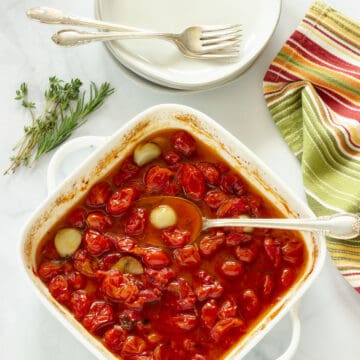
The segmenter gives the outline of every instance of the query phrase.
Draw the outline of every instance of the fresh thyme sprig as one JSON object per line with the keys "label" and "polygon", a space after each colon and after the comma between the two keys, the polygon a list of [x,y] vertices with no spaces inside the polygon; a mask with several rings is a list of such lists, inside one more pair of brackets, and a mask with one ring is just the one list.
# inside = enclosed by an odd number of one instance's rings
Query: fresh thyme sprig
{"label": "fresh thyme sprig", "polygon": [[22,83],[18,91],[17,89],[15,99],[21,101],[22,106],[28,110],[31,116],[31,124],[24,127],[24,135],[13,149],[17,153],[10,158],[11,164],[4,174],[8,174],[14,172],[19,166],[24,165],[30,167],[43,155],[58,146],[71,136],[74,130],[84,124],[87,120],[87,116],[102,106],[106,98],[114,92],[109,83],[102,83],[99,88],[95,83],[91,82],[88,96],[86,97],[86,92],[81,90],[82,82],[78,79],[73,79],[69,82],[65,82],[54,76],[49,78],[49,87],[45,92],[45,104],[42,112],[38,117],[35,113],[36,106],[35,103],[28,100],[28,88],[26,83]]}

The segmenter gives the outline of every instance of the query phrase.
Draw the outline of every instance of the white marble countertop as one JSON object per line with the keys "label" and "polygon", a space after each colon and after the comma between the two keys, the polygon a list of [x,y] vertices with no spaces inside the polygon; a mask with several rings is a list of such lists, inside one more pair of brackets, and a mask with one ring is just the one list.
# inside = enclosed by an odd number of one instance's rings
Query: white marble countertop
{"label": "white marble countertop", "polygon": [[[48,38],[54,29],[28,20],[23,13],[28,8],[40,5],[59,7],[69,12],[92,16],[92,7],[88,2],[77,0],[70,1],[48,0],[43,2],[27,0],[2,0],[0,4],[0,106],[1,110],[0,131],[0,170],[7,167],[11,148],[22,133],[25,114],[17,102],[13,100],[15,91],[21,82],[27,81],[38,100],[49,76],[55,75],[67,79],[78,77],[85,81],[93,80],[97,82],[109,81],[116,87],[116,92],[103,108],[74,135],[108,135],[139,112],[150,106],[161,103],[180,103],[199,109],[217,120],[251,149],[302,197],[303,191],[299,165],[286,146],[268,114],[262,95],[261,87],[263,75],[274,56],[294,29],[310,5],[312,0],[284,0],[281,18],[275,33],[265,50],[250,69],[235,81],[221,88],[199,93],[177,93],[149,87],[140,80],[135,80],[118,65],[101,43],[72,49],[57,48]],[[0,259],[0,359],[19,360],[26,359],[47,360],[74,359],[81,360],[95,359],[42,305],[25,280],[18,261],[19,231],[30,214],[46,196],[46,171],[51,154],[42,159],[34,169],[22,169],[12,176],[0,176],[0,221],[2,229]],[[295,359],[318,360],[360,359],[360,297],[342,278],[328,258],[324,269],[301,301],[302,336]],[[284,350],[289,340],[290,323],[287,317],[246,357],[250,360],[275,359]],[[360,2],[356,0],[331,0],[331,5],[360,21]]]}

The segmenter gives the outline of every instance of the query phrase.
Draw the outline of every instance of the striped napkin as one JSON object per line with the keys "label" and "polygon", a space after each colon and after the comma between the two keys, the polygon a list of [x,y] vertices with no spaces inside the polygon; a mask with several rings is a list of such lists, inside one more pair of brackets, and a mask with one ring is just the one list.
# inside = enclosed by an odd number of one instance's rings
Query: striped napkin
{"label": "striped napkin", "polygon": [[[315,1],[296,30],[287,41],[271,64],[264,78],[263,89],[266,101],[271,114],[283,137],[301,164],[303,180],[309,205],[317,215],[327,215],[336,212],[360,212],[360,24],[352,20],[320,1]],[[334,262],[347,281],[360,293],[360,237],[354,240],[346,240],[327,239],[327,247]]]}

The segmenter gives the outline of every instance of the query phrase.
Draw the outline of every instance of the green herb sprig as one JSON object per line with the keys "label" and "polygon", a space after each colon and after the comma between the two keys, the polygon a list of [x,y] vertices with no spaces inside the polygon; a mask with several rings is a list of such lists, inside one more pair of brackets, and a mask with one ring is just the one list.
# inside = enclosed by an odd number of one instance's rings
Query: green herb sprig
{"label": "green herb sprig", "polygon": [[17,153],[10,158],[11,164],[4,174],[8,174],[14,172],[18,167],[22,165],[30,167],[43,155],[47,153],[62,143],[70,137],[74,130],[84,124],[87,120],[87,116],[102,106],[106,98],[110,96],[114,91],[110,84],[105,82],[98,87],[95,83],[91,82],[89,90],[89,94],[86,98],[86,92],[81,90],[82,82],[78,79],[73,79],[69,82],[65,82],[54,76],[49,78],[49,87],[45,92],[45,104],[42,113],[38,116],[35,114],[36,104],[28,100],[28,88],[26,83],[22,83],[20,87],[16,92],[16,100],[21,101],[22,106],[29,111],[31,118],[31,124],[24,127],[24,135],[13,149]]}

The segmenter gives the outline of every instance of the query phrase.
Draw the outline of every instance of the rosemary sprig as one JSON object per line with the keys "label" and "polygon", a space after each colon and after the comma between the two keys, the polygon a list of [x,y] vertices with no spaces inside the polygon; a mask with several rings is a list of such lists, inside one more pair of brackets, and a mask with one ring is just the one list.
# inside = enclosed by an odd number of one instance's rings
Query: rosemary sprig
{"label": "rosemary sprig", "polygon": [[13,151],[17,150],[16,154],[10,158],[11,164],[4,174],[8,174],[14,172],[19,166],[24,165],[30,167],[43,155],[58,146],[70,137],[74,130],[84,124],[87,120],[87,116],[102,106],[106,98],[114,92],[109,83],[102,83],[99,88],[95,83],[90,82],[89,94],[86,98],[86,92],[81,90],[82,82],[78,79],[73,79],[69,82],[65,82],[54,76],[49,78],[49,87],[45,92],[45,104],[42,112],[38,117],[35,113],[36,106],[35,103],[28,100],[28,88],[26,83],[22,83],[18,91],[17,89],[15,99],[21,101],[21,105],[29,111],[31,117],[31,121],[30,125],[24,126],[24,135],[13,149]]}

